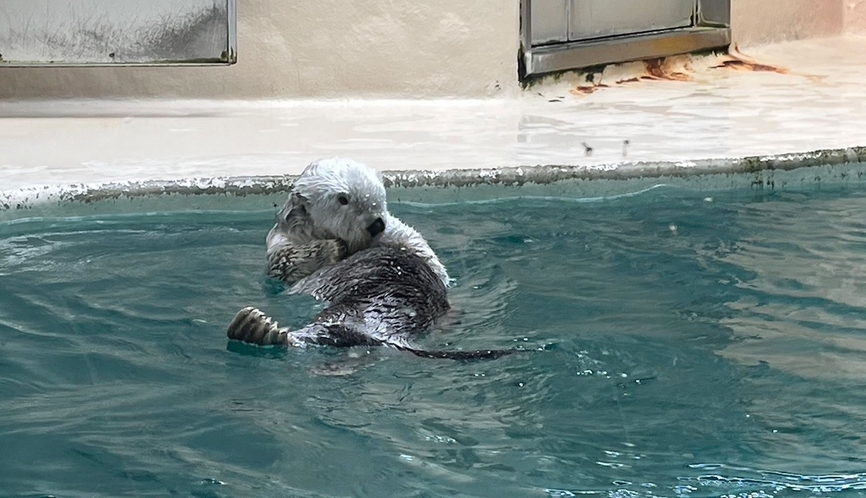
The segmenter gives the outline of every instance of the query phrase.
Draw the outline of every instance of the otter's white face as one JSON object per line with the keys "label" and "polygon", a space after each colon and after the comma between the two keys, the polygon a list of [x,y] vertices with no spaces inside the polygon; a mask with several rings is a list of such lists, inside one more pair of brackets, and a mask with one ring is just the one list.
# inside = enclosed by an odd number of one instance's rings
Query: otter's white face
{"label": "otter's white face", "polygon": [[377,241],[385,230],[388,217],[385,188],[378,173],[368,166],[351,160],[334,158],[315,162],[309,165],[294,184],[293,193],[303,205],[311,222],[312,236],[322,239],[337,238],[345,242],[351,254],[369,247]]}

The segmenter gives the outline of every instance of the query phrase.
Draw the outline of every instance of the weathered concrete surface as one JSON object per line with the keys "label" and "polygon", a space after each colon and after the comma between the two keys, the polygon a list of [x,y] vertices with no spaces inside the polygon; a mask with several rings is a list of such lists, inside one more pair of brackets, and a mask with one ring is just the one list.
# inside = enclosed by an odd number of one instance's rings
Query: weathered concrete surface
{"label": "weathered concrete surface", "polygon": [[6,199],[20,199],[22,190],[77,184],[67,192],[79,192],[91,184],[111,182],[133,183],[158,180],[181,184],[191,178],[270,177],[298,174],[311,160],[336,155],[356,158],[384,171],[425,171],[428,177],[445,170],[507,171],[506,167],[563,166],[584,175],[638,176],[633,164],[652,164],[725,169],[745,158],[829,150],[855,161],[866,141],[866,53],[861,49],[866,37],[849,37],[767,46],[746,55],[762,64],[741,63],[727,56],[689,59],[658,67],[633,66],[603,72],[590,83],[565,79],[540,85],[518,99],[418,101],[408,100],[258,102],[169,101],[69,101],[50,103],[0,103],[0,185]]}

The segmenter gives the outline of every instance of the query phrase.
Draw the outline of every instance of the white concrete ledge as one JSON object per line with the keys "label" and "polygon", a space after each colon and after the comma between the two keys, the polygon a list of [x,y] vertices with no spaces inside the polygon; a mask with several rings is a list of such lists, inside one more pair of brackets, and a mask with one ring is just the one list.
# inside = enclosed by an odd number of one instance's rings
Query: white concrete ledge
{"label": "white concrete ledge", "polygon": [[[441,171],[396,171],[383,174],[390,198],[397,201],[430,202],[477,201],[487,199],[559,195],[577,198],[616,196],[681,179],[694,188],[717,190],[742,187],[765,189],[796,187],[818,183],[846,183],[866,181],[866,146],[808,152],[737,158],[687,161],[623,162],[590,168],[564,165],[548,165],[483,169],[457,169]],[[48,214],[70,216],[91,212],[127,212],[211,209],[258,209],[281,203],[295,175],[191,179],[176,181],[119,182],[57,186],[29,187],[0,192],[0,219],[5,220],[34,217]],[[794,172],[786,177],[778,176],[784,172]]]}
{"label": "white concrete ledge", "polygon": [[113,201],[115,210],[150,210],[242,207],[261,210],[263,194],[274,202],[309,161],[336,155],[360,160],[385,173],[393,197],[404,200],[463,200],[506,195],[541,195],[594,196],[621,193],[676,178],[724,188],[718,181],[693,180],[742,173],[727,184],[780,186],[778,172],[820,167],[818,178],[840,179],[847,169],[835,165],[863,162],[866,132],[866,51],[861,50],[866,37],[848,37],[768,46],[749,54],[755,63],[725,55],[679,58],[661,63],[610,67],[596,74],[566,76],[536,85],[517,98],[468,100],[200,101],[156,100],[129,101],[95,100],[0,102],[0,212],[5,217],[37,216],[52,209],[61,216],[101,209]]}

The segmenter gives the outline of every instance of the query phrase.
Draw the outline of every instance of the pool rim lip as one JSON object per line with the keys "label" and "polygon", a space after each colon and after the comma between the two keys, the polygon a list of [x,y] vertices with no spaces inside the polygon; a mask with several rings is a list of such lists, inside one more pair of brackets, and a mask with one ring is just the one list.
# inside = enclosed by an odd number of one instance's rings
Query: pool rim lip
{"label": "pool rim lip", "polygon": [[[391,189],[442,188],[489,186],[517,187],[529,184],[544,185],[570,180],[623,180],[668,177],[684,177],[754,173],[777,170],[786,171],[809,167],[861,163],[866,163],[866,146],[847,147],[756,156],[672,161],[626,161],[591,166],[569,165],[531,165],[494,168],[465,168],[441,170],[382,171],[385,187]],[[166,195],[267,195],[287,192],[297,175],[265,176],[231,176],[182,179],[49,185],[26,187],[0,192],[0,213],[72,202],[91,203],[107,200],[155,197]]]}

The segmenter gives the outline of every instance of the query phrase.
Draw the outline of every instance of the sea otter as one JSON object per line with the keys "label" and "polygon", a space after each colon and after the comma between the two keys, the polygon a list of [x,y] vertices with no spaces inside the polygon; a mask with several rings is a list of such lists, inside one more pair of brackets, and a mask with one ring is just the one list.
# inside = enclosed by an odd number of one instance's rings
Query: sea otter
{"label": "sea otter", "polygon": [[290,284],[289,293],[310,295],[317,299],[328,302],[328,306],[309,324],[297,330],[283,328],[259,310],[249,307],[240,311],[228,326],[228,338],[256,344],[293,346],[324,345],[341,347],[362,346],[388,346],[426,358],[461,359],[498,358],[516,350],[426,351],[413,346],[413,340],[429,330],[450,308],[447,296],[448,277],[447,271],[421,234],[388,212],[384,185],[378,173],[364,164],[345,159],[331,159],[315,162],[308,166],[292,187],[289,197],[267,237],[268,275]]}

